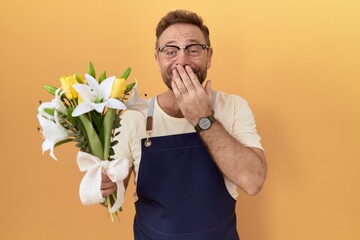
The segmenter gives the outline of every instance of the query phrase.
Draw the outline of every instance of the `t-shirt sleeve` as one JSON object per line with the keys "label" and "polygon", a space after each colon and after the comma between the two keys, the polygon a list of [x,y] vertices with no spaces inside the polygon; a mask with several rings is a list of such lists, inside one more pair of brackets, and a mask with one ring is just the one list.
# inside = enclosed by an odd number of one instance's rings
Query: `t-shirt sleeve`
{"label": "t-shirt sleeve", "polygon": [[120,121],[121,126],[115,131],[120,132],[115,138],[118,142],[113,148],[115,153],[114,157],[117,158],[127,158],[131,167],[134,165],[134,153],[133,155],[134,148],[137,138],[136,138],[138,126],[137,127],[138,121],[138,117],[140,117],[136,115],[141,114],[134,111],[126,111],[121,116],[121,123]]}
{"label": "t-shirt sleeve", "polygon": [[234,112],[234,120],[232,128],[232,136],[234,137],[247,147],[255,147],[263,150],[261,143],[261,138],[257,132],[255,120],[253,113],[247,101],[240,97],[236,97],[235,101]]}

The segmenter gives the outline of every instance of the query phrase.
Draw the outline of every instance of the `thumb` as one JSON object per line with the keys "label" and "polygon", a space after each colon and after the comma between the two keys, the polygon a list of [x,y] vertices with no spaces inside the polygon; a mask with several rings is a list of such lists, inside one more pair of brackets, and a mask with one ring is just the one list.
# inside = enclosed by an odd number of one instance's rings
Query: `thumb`
{"label": "thumb", "polygon": [[205,89],[206,94],[211,96],[212,95],[211,80],[209,80],[206,82]]}

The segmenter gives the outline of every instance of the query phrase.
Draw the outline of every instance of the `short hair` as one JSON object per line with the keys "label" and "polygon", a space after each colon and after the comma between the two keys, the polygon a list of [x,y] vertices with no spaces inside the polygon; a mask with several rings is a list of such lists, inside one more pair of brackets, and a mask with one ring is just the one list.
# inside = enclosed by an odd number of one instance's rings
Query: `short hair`
{"label": "short hair", "polygon": [[174,24],[180,23],[191,24],[196,26],[199,27],[203,34],[207,45],[210,46],[209,30],[207,26],[205,25],[204,24],[202,18],[195,13],[187,10],[177,10],[169,12],[159,21],[159,22],[156,28],[156,49],[158,46],[158,39],[163,32],[170,26]]}

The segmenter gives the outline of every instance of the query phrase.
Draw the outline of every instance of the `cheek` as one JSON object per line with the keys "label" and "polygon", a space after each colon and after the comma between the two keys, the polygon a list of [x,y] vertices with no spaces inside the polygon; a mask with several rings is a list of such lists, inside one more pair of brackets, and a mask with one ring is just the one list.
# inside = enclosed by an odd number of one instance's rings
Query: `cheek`
{"label": "cheek", "polygon": [[170,66],[171,68],[171,63],[166,62],[161,59],[162,58],[157,57],[156,59],[158,67],[158,69],[162,74],[167,72],[169,68]]}
{"label": "cheek", "polygon": [[169,63],[161,65],[161,72],[165,74],[172,74],[172,70],[176,67],[174,65],[170,63],[170,64]]}
{"label": "cheek", "polygon": [[167,71],[165,70],[169,68],[169,64],[168,63],[163,61],[159,59],[158,58],[158,62],[157,60],[159,70],[162,72]]}

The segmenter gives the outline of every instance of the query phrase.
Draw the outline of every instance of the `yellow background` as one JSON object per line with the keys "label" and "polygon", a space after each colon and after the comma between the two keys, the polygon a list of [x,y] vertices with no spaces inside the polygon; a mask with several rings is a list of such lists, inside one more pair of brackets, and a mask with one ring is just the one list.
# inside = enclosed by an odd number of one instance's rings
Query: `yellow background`
{"label": "yellow background", "polygon": [[112,223],[101,206],[82,207],[78,194],[78,187],[83,174],[79,172],[75,160],[77,149],[71,144],[55,149],[59,162],[41,154],[42,139],[37,129],[36,111],[39,100],[50,101],[52,97],[41,88],[46,84],[59,86],[59,76],[87,72],[87,61],[92,60],[97,70],[107,70],[108,75],[119,74],[130,65],[133,69],[130,79],[138,79],[141,92],[151,96],[165,90],[153,57],[155,37],[154,32],[158,20],[170,10],[181,8],[198,12],[210,28],[214,51],[213,62],[208,78],[213,80],[214,88],[246,97],[252,107],[267,155],[269,166],[268,178],[262,192],[254,198],[240,194],[237,206],[238,229],[243,240],[360,239],[360,159],[359,155],[360,117],[360,2],[356,0],[234,0],[230,1],[182,0],[123,1],[117,0],[7,1],[1,0],[0,5],[0,36],[1,110],[0,239],[88,239],[132,239],[132,224],[134,212],[132,195],[134,188],[129,189],[120,222]]}

